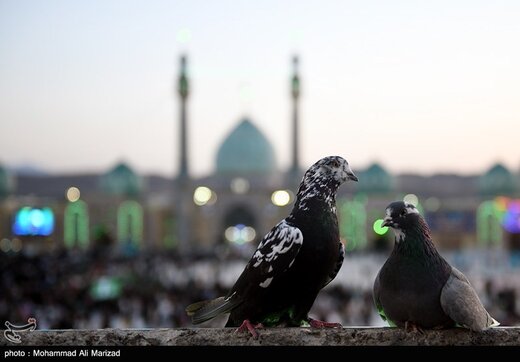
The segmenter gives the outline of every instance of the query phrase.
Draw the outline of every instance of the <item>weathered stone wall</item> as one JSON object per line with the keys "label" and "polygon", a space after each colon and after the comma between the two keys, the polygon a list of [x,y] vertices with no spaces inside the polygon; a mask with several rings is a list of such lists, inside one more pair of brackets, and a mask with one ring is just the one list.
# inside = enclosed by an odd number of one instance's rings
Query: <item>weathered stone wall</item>
{"label": "weathered stone wall", "polygon": [[439,346],[454,345],[520,345],[520,328],[510,327],[500,327],[477,333],[462,329],[418,332],[406,332],[402,329],[388,328],[349,328],[320,330],[307,328],[275,328],[259,330],[260,337],[256,340],[246,333],[234,333],[234,329],[228,328],[169,329],[129,330],[112,329],[94,330],[56,330],[25,332],[20,333],[22,344],[16,344],[9,342],[0,334],[0,346],[71,346],[82,345],[86,346],[157,345],[206,345],[210,346],[251,345],[280,345],[293,346],[310,345],[343,346],[396,345],[435,345]]}

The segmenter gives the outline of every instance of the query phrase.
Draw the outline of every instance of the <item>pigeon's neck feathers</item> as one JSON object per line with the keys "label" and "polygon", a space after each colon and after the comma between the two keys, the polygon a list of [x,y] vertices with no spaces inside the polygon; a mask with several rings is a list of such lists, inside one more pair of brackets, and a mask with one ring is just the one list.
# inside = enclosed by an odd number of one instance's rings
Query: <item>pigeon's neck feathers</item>
{"label": "pigeon's neck feathers", "polygon": [[310,205],[317,206],[322,206],[334,213],[336,212],[336,193],[340,184],[337,181],[328,179],[323,175],[317,173],[312,177],[304,176],[299,188],[292,214],[304,211],[308,211],[311,209]]}
{"label": "pigeon's neck feathers", "polygon": [[404,232],[404,238],[395,244],[394,251],[399,254],[412,256],[416,258],[425,258],[432,261],[436,261],[442,258],[436,249],[432,241],[430,229],[424,220],[421,217],[416,224],[412,227],[407,228]]}
{"label": "pigeon's neck feathers", "polygon": [[428,241],[433,245],[431,236],[431,232],[428,225],[422,217],[419,217],[419,218],[415,224],[406,231],[405,236],[415,237],[416,238],[420,238]]}

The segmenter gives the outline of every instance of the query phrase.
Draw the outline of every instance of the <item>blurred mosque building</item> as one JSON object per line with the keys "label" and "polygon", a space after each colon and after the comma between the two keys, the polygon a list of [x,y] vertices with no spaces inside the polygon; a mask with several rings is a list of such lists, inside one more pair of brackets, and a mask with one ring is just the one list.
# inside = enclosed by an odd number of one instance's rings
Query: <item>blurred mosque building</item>
{"label": "blurred mosque building", "polygon": [[[299,115],[300,81],[297,58],[293,59],[293,73],[290,80],[292,109],[291,126],[291,164],[288,170],[280,171],[272,144],[251,119],[241,119],[222,142],[216,153],[214,173],[204,178],[193,178],[189,172],[189,119],[187,108],[190,92],[185,60],[182,56],[177,90],[180,104],[179,125],[179,171],[174,179],[139,175],[126,163],[119,163],[103,174],[53,175],[14,175],[0,164],[0,252],[15,253],[22,251],[34,253],[59,249],[88,249],[95,246],[117,248],[132,253],[140,250],[169,249],[183,253],[227,250],[250,251],[264,234],[291,210],[295,192],[304,170],[299,161]],[[349,251],[387,249],[393,242],[393,234],[381,225],[384,209],[392,200],[403,199],[418,206],[430,224],[435,240],[442,242],[441,248],[494,247],[520,250],[520,176],[498,163],[479,176],[435,175],[429,177],[410,174],[392,175],[378,162],[362,170],[355,170],[361,182],[340,189],[337,200],[341,237]]]}

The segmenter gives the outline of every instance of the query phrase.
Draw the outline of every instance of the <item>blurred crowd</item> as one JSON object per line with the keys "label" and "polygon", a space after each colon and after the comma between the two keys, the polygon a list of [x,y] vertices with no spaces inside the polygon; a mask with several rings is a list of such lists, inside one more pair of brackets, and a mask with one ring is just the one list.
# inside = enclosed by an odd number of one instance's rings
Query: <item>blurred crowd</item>
{"label": "blurred crowd", "polygon": [[[109,250],[92,250],[87,252],[81,251],[63,251],[52,254],[33,255],[0,253],[0,321],[21,324],[27,323],[29,316],[37,319],[38,329],[158,328],[163,327],[186,327],[192,325],[184,310],[187,305],[196,301],[225,295],[247,262],[245,257],[237,254],[219,258],[214,255],[194,255],[181,257],[173,252],[163,252],[115,253]],[[387,325],[379,318],[373,305],[371,283],[385,256],[361,256],[351,255],[347,261],[337,279],[321,292],[311,312],[312,317],[332,322],[339,322],[346,326],[382,326]],[[520,325],[520,303],[518,298],[520,286],[519,267],[510,279],[503,276],[477,278],[475,285],[481,299],[492,315],[504,325]],[[356,267],[356,258],[366,260],[372,271],[365,273],[366,266]],[[212,326],[223,326],[225,318],[214,322]]]}

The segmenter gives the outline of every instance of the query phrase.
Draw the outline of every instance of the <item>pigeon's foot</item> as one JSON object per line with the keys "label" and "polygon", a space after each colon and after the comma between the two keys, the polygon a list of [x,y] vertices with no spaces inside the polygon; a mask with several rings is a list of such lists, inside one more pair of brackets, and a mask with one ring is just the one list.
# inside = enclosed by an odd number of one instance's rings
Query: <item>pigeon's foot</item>
{"label": "pigeon's foot", "polygon": [[343,326],[339,323],[334,323],[326,322],[309,318],[309,324],[311,328],[315,328],[319,329],[324,328],[342,328]]}
{"label": "pigeon's foot", "polygon": [[252,325],[250,321],[246,319],[247,320],[244,320],[240,327],[236,329],[234,333],[240,332],[244,332],[246,331],[250,333],[254,339],[258,339],[258,332],[255,330],[264,328],[263,324],[261,323],[255,324],[257,325]]}
{"label": "pigeon's foot", "polygon": [[405,323],[405,327],[404,327],[406,332],[417,332],[421,334],[425,334],[423,329],[412,322],[406,321]]}

